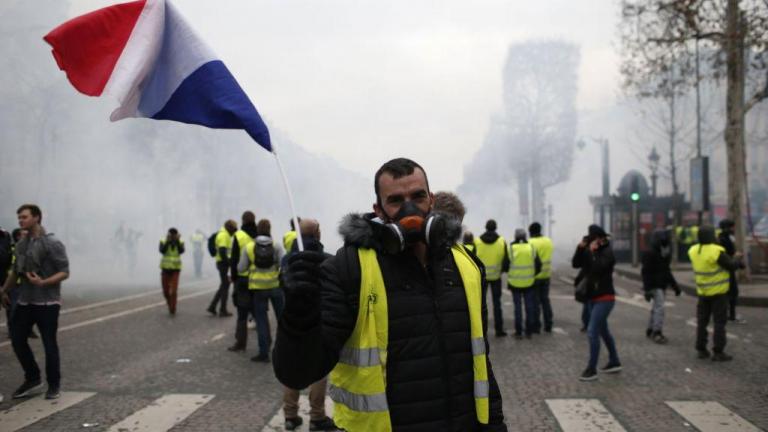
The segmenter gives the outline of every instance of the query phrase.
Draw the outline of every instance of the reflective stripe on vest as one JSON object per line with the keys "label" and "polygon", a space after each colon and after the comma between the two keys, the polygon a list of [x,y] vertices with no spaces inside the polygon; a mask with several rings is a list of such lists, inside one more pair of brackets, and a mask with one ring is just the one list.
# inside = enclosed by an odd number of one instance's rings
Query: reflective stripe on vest
{"label": "reflective stripe on vest", "polygon": [[533,246],[541,262],[542,266],[540,273],[535,275],[535,279],[538,280],[549,279],[551,276],[551,262],[553,251],[553,244],[550,238],[543,236],[536,237],[529,238],[529,243]]}
{"label": "reflective stripe on vest", "polygon": [[726,252],[722,246],[715,244],[695,244],[689,248],[688,255],[693,266],[698,295],[707,297],[727,293],[730,285],[730,274],[717,263],[720,254]]}
{"label": "reflective stripe on vest", "polygon": [[[169,246],[166,250],[161,259],[160,268],[164,270],[181,270],[182,266],[182,261],[179,252],[178,248],[175,246]],[[165,245],[166,241],[165,239],[160,240],[161,245]],[[183,241],[180,240],[180,244],[183,245]]]}
{"label": "reflective stripe on vest", "polygon": [[255,264],[255,253],[254,249],[257,242],[253,241],[247,245],[245,250],[249,260],[248,275],[248,290],[261,290],[279,288],[279,266],[276,264],[266,269],[257,267]]}
{"label": "reflective stripe on vest", "polygon": [[502,265],[504,258],[504,247],[506,242],[503,237],[500,236],[494,243],[489,244],[484,242],[480,239],[476,239],[474,243],[476,256],[481,260],[485,267],[487,281],[495,281],[500,279],[502,271]]}
{"label": "reflective stripe on vest", "polygon": [[[330,375],[329,395],[335,404],[334,420],[339,427],[351,431],[391,432],[392,428],[386,396],[386,367],[388,336],[388,310],[385,286],[375,251],[368,249],[358,249],[361,272],[361,279],[358,314],[355,328],[340,354],[340,358]],[[453,256],[462,278],[469,309],[473,360],[475,408],[478,421],[482,424],[487,424],[489,415],[489,390],[485,341],[483,337],[481,301],[481,284],[480,271],[464,249],[457,245],[452,248]]]}
{"label": "reflective stripe on vest", "polygon": [[[244,231],[238,230],[234,235],[238,242],[239,247],[241,252],[247,248],[248,244],[254,241],[250,235]],[[237,276],[246,277],[249,275],[250,267],[243,272],[239,272]],[[236,260],[239,260],[240,257],[232,257]]]}
{"label": "reflective stripe on vest", "polygon": [[535,272],[535,250],[532,244],[525,243],[513,243],[509,249],[510,268],[508,272],[508,284],[515,288],[528,288],[532,286],[534,282]]}

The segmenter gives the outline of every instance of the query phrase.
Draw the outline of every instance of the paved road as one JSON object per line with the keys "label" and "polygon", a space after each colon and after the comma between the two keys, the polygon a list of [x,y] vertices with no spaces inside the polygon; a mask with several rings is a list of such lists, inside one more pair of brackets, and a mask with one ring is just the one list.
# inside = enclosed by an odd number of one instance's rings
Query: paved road
{"label": "paved road", "polygon": [[[6,340],[0,337],[0,390],[7,398],[0,404],[0,431],[147,430],[202,431],[242,431],[279,430],[282,388],[273,377],[271,366],[248,361],[255,352],[254,333],[247,354],[230,354],[225,348],[232,343],[233,318],[212,318],[204,312],[216,280],[182,283],[179,312],[175,318],[167,316],[158,288],[124,290],[127,300],[111,302],[102,296],[64,305],[73,312],[62,315],[59,339],[63,362],[63,397],[55,405],[36,398],[19,403],[7,397],[21,381],[20,369]],[[729,327],[728,350],[736,359],[724,365],[696,359],[693,344],[695,298],[671,298],[666,331],[671,343],[662,347],[647,340],[644,333],[648,312],[637,283],[616,278],[620,298],[610,320],[625,370],[618,375],[602,376],[597,382],[583,383],[577,380],[587,360],[586,336],[580,332],[579,307],[570,297],[571,287],[560,278],[553,280],[552,294],[556,317],[556,332],[520,342],[510,337],[491,340],[491,357],[503,394],[506,420],[513,431],[748,431],[768,429],[768,342],[764,337],[768,324],[765,309],[741,309],[748,324]],[[511,297],[505,294],[506,327],[512,328]],[[39,360],[43,360],[39,342],[35,342]]]}

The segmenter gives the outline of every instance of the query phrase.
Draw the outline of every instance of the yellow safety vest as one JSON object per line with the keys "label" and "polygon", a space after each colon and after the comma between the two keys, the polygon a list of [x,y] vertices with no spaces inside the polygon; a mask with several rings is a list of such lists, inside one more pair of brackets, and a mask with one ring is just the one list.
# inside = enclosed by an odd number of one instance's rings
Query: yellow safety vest
{"label": "yellow safety vest", "polygon": [[688,255],[693,266],[698,295],[706,297],[727,293],[729,289],[730,275],[728,271],[720,266],[717,261],[721,253],[726,252],[722,246],[715,244],[695,244],[689,248]]}
{"label": "yellow safety vest", "polygon": [[291,252],[291,248],[293,244],[297,237],[297,232],[295,231],[289,231],[284,234],[283,238],[283,242],[285,253]]}
{"label": "yellow safety vest", "polygon": [[494,243],[490,244],[485,243],[479,238],[474,240],[475,248],[475,252],[477,256],[485,266],[486,276],[486,281],[495,281],[501,279],[502,265],[504,257],[504,248],[506,243],[504,238],[500,236]]}
{"label": "yellow safety vest", "polygon": [[549,279],[551,276],[551,262],[553,251],[553,242],[549,237],[543,236],[536,237],[531,237],[528,242],[533,246],[541,262],[542,266],[540,273],[536,274],[535,279],[540,280]]}
{"label": "yellow safety vest", "polygon": [[475,252],[476,249],[474,243],[465,243],[464,246],[467,249],[473,252]]}
{"label": "yellow safety vest", "polygon": [[[358,249],[361,271],[361,279],[358,316],[354,330],[342,349],[338,363],[330,374],[329,394],[334,403],[334,421],[339,427],[351,432],[363,431],[370,432],[391,432],[392,428],[386,395],[386,372],[388,333],[388,310],[385,286],[375,251],[370,249]],[[454,245],[451,250],[462,279],[469,309],[473,360],[475,411],[479,423],[487,425],[489,417],[489,390],[485,341],[483,333],[481,301],[481,277],[479,268],[460,245]]]}
{"label": "yellow safety vest", "polygon": [[533,285],[535,276],[535,260],[536,252],[532,244],[526,243],[513,243],[509,249],[510,267],[508,273],[508,284],[515,288],[529,288]]}
{"label": "yellow safety vest", "polygon": [[249,259],[248,275],[249,279],[248,286],[249,290],[261,290],[279,288],[279,263],[275,262],[271,267],[266,269],[257,267],[255,264],[255,250],[256,242],[253,241],[247,245],[245,250]]}
{"label": "yellow safety vest", "polygon": [[[243,230],[236,231],[234,236],[237,240],[241,253],[252,241],[253,243],[253,238]],[[247,269],[243,272],[239,272],[237,276],[246,277],[249,275],[249,269]],[[234,259],[239,260],[239,257],[234,257]]]}
{"label": "yellow safety vest", "polygon": [[222,259],[218,251],[222,248],[226,248],[227,252],[227,257],[229,258],[231,254],[232,244],[232,237],[226,229],[222,227],[217,234],[215,238],[216,255],[215,259],[218,264]]}
{"label": "yellow safety vest", "polygon": [[[166,250],[161,259],[160,268],[164,270],[181,270],[182,266],[182,262],[180,254],[178,248],[174,245],[170,245]],[[165,245],[166,241],[164,238],[160,240],[161,245]],[[182,246],[184,244],[182,240],[179,241]]]}

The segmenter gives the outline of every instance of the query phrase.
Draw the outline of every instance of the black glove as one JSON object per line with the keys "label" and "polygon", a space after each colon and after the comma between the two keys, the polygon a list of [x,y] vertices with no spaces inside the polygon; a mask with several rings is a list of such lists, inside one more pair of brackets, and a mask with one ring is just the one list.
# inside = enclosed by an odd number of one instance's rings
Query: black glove
{"label": "black glove", "polygon": [[649,291],[647,291],[644,293],[644,297],[647,302],[651,302],[652,298],[653,300],[653,294]]}
{"label": "black glove", "polygon": [[290,313],[300,314],[302,315],[319,313],[320,291],[321,265],[326,258],[325,254],[321,252],[311,251],[305,251],[296,253],[288,259],[287,266],[283,280],[286,299],[286,311],[290,310]]}
{"label": "black glove", "polygon": [[675,292],[675,296],[679,296],[678,297],[681,295],[681,289],[676,285],[675,285],[671,288],[673,288]]}

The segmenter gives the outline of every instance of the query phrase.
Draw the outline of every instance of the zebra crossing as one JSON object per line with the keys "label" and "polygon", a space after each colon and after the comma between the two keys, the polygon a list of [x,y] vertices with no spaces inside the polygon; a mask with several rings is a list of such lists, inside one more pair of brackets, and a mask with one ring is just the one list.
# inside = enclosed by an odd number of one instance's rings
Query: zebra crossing
{"label": "zebra crossing", "polygon": [[[147,431],[158,432],[170,430],[215,398],[214,394],[166,394],[112,425],[92,425],[109,432],[138,432]],[[545,400],[545,404],[563,432],[627,432],[627,430],[604,403],[598,399],[578,398],[554,398]],[[660,403],[675,412],[685,424],[700,432],[757,432],[764,431],[717,401],[665,401]],[[63,392],[58,400],[45,400],[42,395],[23,401],[4,411],[0,411],[0,432],[15,432],[53,415],[98,396],[93,392]],[[260,431],[265,432],[282,432],[284,420],[282,410],[278,410]],[[308,430],[309,404],[306,396],[302,395],[299,402],[299,413],[306,421],[298,431]],[[332,415],[332,403],[327,397],[325,402],[327,415]]]}

